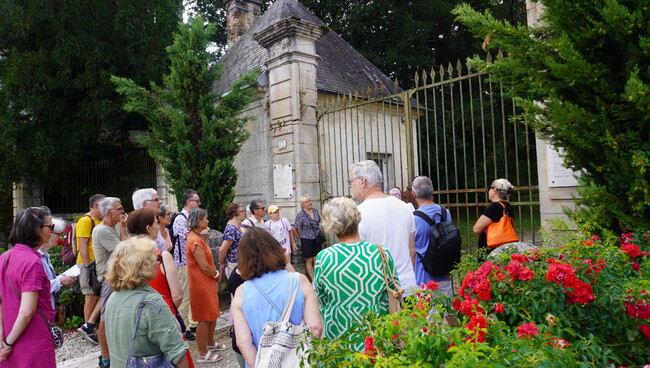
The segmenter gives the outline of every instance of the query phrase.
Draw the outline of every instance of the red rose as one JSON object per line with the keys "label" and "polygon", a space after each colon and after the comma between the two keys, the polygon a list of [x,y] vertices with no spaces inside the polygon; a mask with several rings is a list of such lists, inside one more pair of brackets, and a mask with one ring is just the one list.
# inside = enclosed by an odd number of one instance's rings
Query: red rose
{"label": "red rose", "polygon": [[434,291],[438,289],[439,285],[438,283],[432,280],[425,285],[428,290],[434,290]]}
{"label": "red rose", "polygon": [[[587,304],[591,301],[595,299],[591,285],[588,284],[575,278],[564,286],[568,288],[565,290],[565,294],[570,298],[566,303],[578,303]],[[574,290],[572,291],[568,289]]]}
{"label": "red rose", "polygon": [[646,301],[641,300],[637,300],[634,302],[627,302],[629,301],[624,302],[628,316],[631,318],[642,319],[650,319],[650,304]]}
{"label": "red rose", "polygon": [[475,298],[471,299],[466,299],[461,302],[460,305],[459,311],[463,314],[468,316],[472,316],[478,314],[484,314],[485,310],[480,306],[480,302]]}
{"label": "red rose", "polygon": [[495,303],[493,307],[495,313],[503,313],[505,312],[505,308],[503,304],[499,303]]}
{"label": "red rose", "polygon": [[648,324],[644,324],[637,327],[639,327],[640,328],[646,339],[650,340],[650,327]]}
{"label": "red rose", "polygon": [[590,239],[595,242],[598,241],[600,241],[601,240],[599,236],[595,235],[591,235]]}
{"label": "red rose", "polygon": [[374,340],[372,336],[367,336],[364,341],[364,353],[365,353],[370,356],[375,356],[376,354],[376,349],[374,346]]}
{"label": "red rose", "polygon": [[561,284],[564,286],[567,281],[575,278],[575,270],[571,265],[566,263],[555,262],[550,264],[549,264],[545,279],[550,282],[553,282],[557,284]]}
{"label": "red rose", "polygon": [[516,253],[514,254],[513,254],[509,257],[513,260],[518,261],[523,264],[529,262],[529,260],[526,255]]}
{"label": "red rose", "polygon": [[522,265],[522,263],[516,260],[513,260],[506,266],[506,270],[512,279],[517,279],[525,281],[528,281],[534,278],[534,273],[528,268]]}
{"label": "red rose", "polygon": [[587,246],[593,246],[593,242],[589,240],[583,240],[582,243],[582,245]]}
{"label": "red rose", "polygon": [[548,342],[548,344],[559,348],[562,349],[564,349],[570,345],[568,341],[562,338],[559,338],[553,337],[551,342]]}
{"label": "red rose", "polygon": [[648,255],[648,252],[641,252],[639,246],[635,244],[631,243],[626,243],[621,245],[621,249],[625,252],[627,253],[630,258],[634,258],[642,255],[644,256]]}
{"label": "red rose", "polygon": [[528,322],[530,323],[525,323],[521,325],[517,328],[518,334],[519,339],[522,339],[525,335],[525,337],[530,338],[534,336],[538,336],[538,330],[534,322]]}

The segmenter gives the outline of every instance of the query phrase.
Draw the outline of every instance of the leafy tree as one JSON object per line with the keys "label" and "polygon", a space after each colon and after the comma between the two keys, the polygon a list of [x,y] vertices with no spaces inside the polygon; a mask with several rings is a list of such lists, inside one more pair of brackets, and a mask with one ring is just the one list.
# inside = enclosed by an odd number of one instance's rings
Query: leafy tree
{"label": "leafy tree", "polygon": [[0,133],[0,187],[19,180],[46,182],[55,179],[64,171],[89,160],[110,156],[122,151],[121,146],[128,145],[127,129],[141,129],[146,125],[140,117],[122,111],[120,97],[109,80],[110,75],[115,74],[131,78],[141,83],[152,80],[159,81],[169,62],[165,52],[182,11],[182,0],[118,2],[72,0],[68,1],[3,0],[0,13]]}
{"label": "leafy tree", "polygon": [[404,1],[382,0],[369,1],[347,0],[338,1],[300,0],[312,11],[358,51],[392,78],[396,78],[404,88],[412,88],[414,73],[418,70],[429,70],[433,66],[453,64],[481,51],[472,35],[464,25],[456,21],[450,11],[457,5],[466,2],[479,9],[491,9],[499,19],[506,19],[516,24],[525,22],[525,5],[523,0],[507,0],[501,1],[487,0],[422,0]]}
{"label": "leafy tree", "polygon": [[[515,24],[525,23],[526,17],[524,0],[421,0],[405,1],[383,0],[366,1],[352,0],[326,1],[322,0],[299,0],[310,10],[352,46],[389,76],[397,79],[404,88],[411,87],[414,72],[418,70],[429,70],[434,64],[447,66],[449,62],[455,65],[456,61],[480,52],[480,45],[475,44],[473,36],[464,25],[456,21],[450,11],[457,5],[466,1],[479,10],[489,9],[500,19],[505,19]],[[219,30],[213,40],[221,53],[225,51],[226,37],[226,11],[223,3],[205,0],[190,0],[189,5],[192,12],[204,15],[209,22],[216,24]],[[263,11],[270,5],[270,1],[263,1],[262,7]]]}
{"label": "leafy tree", "polygon": [[571,213],[578,221],[590,227],[607,229],[634,228],[647,229],[650,225],[650,82],[650,1],[609,0],[604,2],[544,0],[546,8],[543,18],[545,25],[537,29],[514,25],[498,20],[489,13],[480,13],[467,5],[459,6],[454,11],[460,21],[466,25],[492,49],[500,49],[508,52],[509,56],[488,63],[477,59],[472,62],[477,67],[492,72],[496,78],[513,86],[511,92],[525,109],[524,118],[533,124],[539,133],[553,145],[566,151],[565,163],[574,170],[582,170],[579,204],[586,205]]}
{"label": "leafy tree", "polygon": [[206,49],[210,35],[216,30],[211,24],[206,28],[202,17],[196,17],[187,24],[181,23],[172,45],[167,48],[171,62],[170,72],[163,77],[163,87],[152,82],[150,91],[130,79],[113,76],[112,80],[117,86],[117,91],[126,97],[125,110],[137,113],[146,118],[150,125],[151,134],[138,136],[139,141],[147,147],[150,154],[165,170],[165,177],[178,199],[188,187],[197,189],[201,195],[202,201],[214,223],[225,223],[225,209],[234,197],[234,186],[238,176],[233,165],[235,157],[248,135],[244,125],[250,119],[239,116],[254,96],[256,91],[250,87],[254,82],[259,71],[253,69],[232,86],[232,90],[225,96],[212,95],[212,86],[222,73],[221,65],[213,63],[215,56]]}

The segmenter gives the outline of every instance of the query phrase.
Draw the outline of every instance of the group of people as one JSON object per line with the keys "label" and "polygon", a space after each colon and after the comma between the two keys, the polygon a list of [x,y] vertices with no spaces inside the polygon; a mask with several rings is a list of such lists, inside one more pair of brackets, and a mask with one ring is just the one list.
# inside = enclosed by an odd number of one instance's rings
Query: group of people
{"label": "group of people", "polygon": [[[416,206],[381,190],[382,174],[376,163],[369,160],[350,165],[348,184],[352,198],[338,197],[326,202],[321,215],[313,206],[313,199],[305,194],[300,200],[302,208],[293,225],[280,215],[280,207],[273,205],[268,207],[269,221],[262,220],[268,210],[260,199],[249,204],[250,217],[241,204],[231,204],[225,211],[229,218],[218,254],[214,257],[206,240],[209,221],[196,190],[189,190],[182,195],[183,209],[173,220],[154,189],[142,189],[133,194],[134,211],[127,215],[119,198],[96,195],[90,198],[90,211],[76,222],[80,287],[85,296],[84,323],[77,331],[89,341],[98,341],[101,348],[99,367],[124,366],[128,359],[167,359],[177,367],[192,367],[195,362],[217,362],[222,358],[218,352],[229,348],[213,339],[216,321],[220,314],[217,285],[225,273],[233,297],[231,307],[233,347],[241,367],[253,367],[264,322],[279,320],[293,285],[299,286],[290,321],[295,324],[303,321],[316,337],[339,338],[366,312],[388,313],[387,288],[404,288],[407,299],[423,284],[436,280],[441,294],[454,295],[450,275],[428,275],[417,254],[425,254],[429,240],[430,223],[412,214],[415,206],[436,221],[443,208],[433,201],[433,185],[429,178],[422,176],[415,178],[410,189]],[[47,322],[53,319],[56,292],[62,287],[70,287],[77,279],[73,276],[56,275],[46,252],[56,241],[65,223],[53,218],[47,207],[31,207],[18,212],[9,240],[12,248],[0,257],[1,324],[0,366],[56,366]],[[506,200],[513,187],[504,178],[492,182],[488,196],[493,203],[477,221],[473,231],[481,233],[502,216],[512,216],[512,207]],[[297,248],[298,238],[306,263],[307,275],[296,274],[290,261],[291,251]],[[321,251],[322,230],[335,236],[337,242]],[[195,359],[189,353],[186,339],[197,339],[199,354]],[[360,349],[363,342],[356,336],[349,343]],[[393,285],[385,285],[388,272],[395,276]],[[451,222],[451,214],[447,209],[446,219]],[[102,286],[97,291],[95,277]]]}

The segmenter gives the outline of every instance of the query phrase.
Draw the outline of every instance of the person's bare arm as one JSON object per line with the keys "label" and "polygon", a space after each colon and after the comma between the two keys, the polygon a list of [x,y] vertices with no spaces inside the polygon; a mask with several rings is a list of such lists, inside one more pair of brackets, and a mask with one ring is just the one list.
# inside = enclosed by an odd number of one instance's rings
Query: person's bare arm
{"label": "person's bare arm", "polygon": [[188,360],[187,355],[183,355],[180,360],[176,363],[174,364],[176,368],[189,368],[189,364]]}
{"label": "person's bare arm", "polygon": [[233,242],[232,240],[223,240],[221,247],[219,249],[219,264],[222,265],[226,265],[227,253],[230,247],[232,246]]}
{"label": "person's bare arm", "polygon": [[[5,341],[9,344],[15,344],[19,339],[30,322],[36,311],[39,292],[38,290],[34,291],[29,291],[21,293],[21,298],[20,305],[17,317],[11,330],[5,337],[4,341]],[[1,351],[0,349],[0,360],[6,359],[10,352],[8,354],[5,350],[5,345]]]}
{"label": "person's bare arm", "polygon": [[120,227],[120,241],[124,241],[128,239],[128,235],[127,230],[126,221],[128,217],[128,214],[124,213],[122,213],[120,217],[121,226]]}
{"label": "person's bare arm", "polygon": [[218,272],[216,268],[208,263],[207,257],[205,252],[202,247],[196,246],[193,254],[197,264],[203,273],[211,277],[215,278],[218,276]]}
{"label": "person's bare arm", "polygon": [[173,303],[178,309],[183,299],[183,290],[179,281],[177,268],[172,256],[169,252],[163,252],[161,253],[164,265],[165,274],[170,290]]}
{"label": "person's bare arm", "polygon": [[315,337],[320,337],[322,334],[323,326],[316,294],[311,284],[306,276],[300,273],[300,281],[302,290],[305,297],[305,302],[303,320],[309,326],[311,331]]}
{"label": "person's bare arm", "polygon": [[81,255],[81,259],[84,265],[88,265],[91,261],[90,262],[89,252],[88,248],[89,238],[83,237],[78,237],[77,240],[77,245],[79,254]]}
{"label": "person's bare arm", "polygon": [[250,328],[242,310],[243,291],[244,287],[239,287],[236,291],[231,306],[231,310],[236,338],[237,344],[245,360],[251,368],[255,368],[255,363],[257,351],[256,347],[253,345],[252,334]]}
{"label": "person's bare arm", "polygon": [[416,257],[416,251],[415,234],[416,233],[413,232],[409,233],[409,252],[412,264],[415,269]]}
{"label": "person's bare arm", "polygon": [[489,224],[493,222],[490,218],[482,214],[473,226],[473,232],[476,234],[480,234],[486,229]]}

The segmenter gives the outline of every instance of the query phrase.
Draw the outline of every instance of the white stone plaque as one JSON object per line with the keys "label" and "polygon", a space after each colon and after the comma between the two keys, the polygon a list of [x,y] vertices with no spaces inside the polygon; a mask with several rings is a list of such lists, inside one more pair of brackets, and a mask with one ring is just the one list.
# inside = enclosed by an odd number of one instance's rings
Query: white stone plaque
{"label": "white stone plaque", "polygon": [[273,167],[274,193],[274,196],[276,199],[281,198],[293,198],[294,193],[293,186],[293,181],[292,164],[275,164]]}
{"label": "white stone plaque", "polygon": [[565,167],[564,165],[563,152],[555,150],[554,148],[547,144],[547,154],[549,187],[567,187],[578,186],[577,180],[576,178],[580,175],[580,171],[574,171]]}

